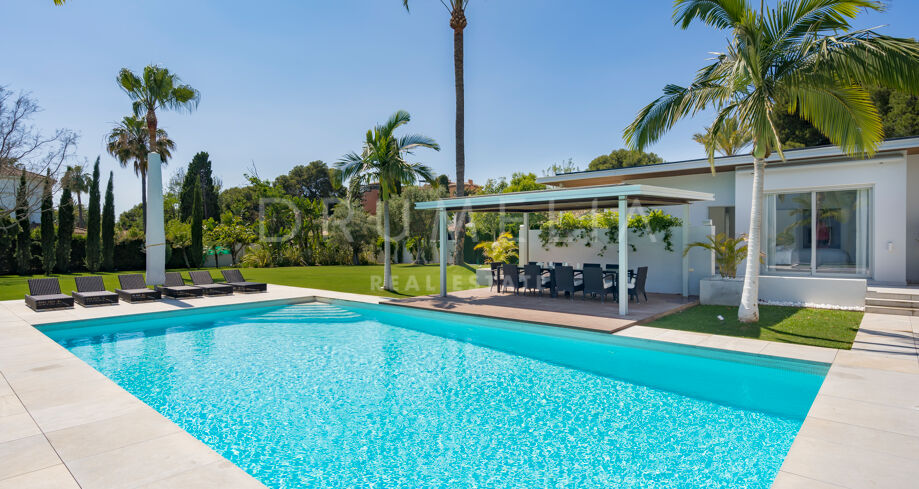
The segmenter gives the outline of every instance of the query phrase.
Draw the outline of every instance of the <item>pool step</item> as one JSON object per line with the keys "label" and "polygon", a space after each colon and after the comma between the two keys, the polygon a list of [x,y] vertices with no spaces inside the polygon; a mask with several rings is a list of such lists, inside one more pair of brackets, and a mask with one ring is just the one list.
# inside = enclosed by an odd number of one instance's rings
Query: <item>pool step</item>
{"label": "pool step", "polygon": [[248,321],[257,322],[327,322],[350,321],[356,320],[361,318],[360,314],[329,304],[305,304],[289,306],[280,309],[255,316],[244,318]]}
{"label": "pool step", "polygon": [[919,316],[919,289],[874,287],[869,287],[866,294],[865,305],[865,312],[868,313],[911,316]]}

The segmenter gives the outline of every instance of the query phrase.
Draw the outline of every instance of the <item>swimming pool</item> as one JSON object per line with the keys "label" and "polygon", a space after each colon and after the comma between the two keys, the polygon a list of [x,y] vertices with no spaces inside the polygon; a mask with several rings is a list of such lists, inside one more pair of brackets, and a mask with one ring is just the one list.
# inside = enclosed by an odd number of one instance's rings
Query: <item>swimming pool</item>
{"label": "swimming pool", "polygon": [[188,311],[45,326],[41,331],[271,488],[341,487],[618,486],[768,487],[773,480],[825,376],[829,365],[692,347],[566,329],[387,306],[337,302]]}

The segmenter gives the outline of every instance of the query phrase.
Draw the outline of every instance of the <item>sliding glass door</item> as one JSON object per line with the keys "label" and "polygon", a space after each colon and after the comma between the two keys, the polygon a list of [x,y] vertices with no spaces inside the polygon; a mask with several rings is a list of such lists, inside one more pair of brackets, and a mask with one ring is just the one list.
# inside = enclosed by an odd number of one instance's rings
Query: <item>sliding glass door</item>
{"label": "sliding glass door", "polygon": [[799,274],[827,274],[868,275],[870,270],[869,257],[870,229],[869,214],[870,188],[857,189],[767,194],[764,217],[764,236],[765,268],[767,272]]}

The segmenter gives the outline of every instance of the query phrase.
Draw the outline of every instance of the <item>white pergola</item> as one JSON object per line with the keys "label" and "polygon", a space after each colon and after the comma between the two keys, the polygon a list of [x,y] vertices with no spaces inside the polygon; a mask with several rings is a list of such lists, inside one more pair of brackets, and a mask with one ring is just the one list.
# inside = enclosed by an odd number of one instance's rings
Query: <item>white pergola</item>
{"label": "white pergola", "polygon": [[[468,212],[511,212],[524,214],[524,229],[529,230],[528,213],[581,210],[596,210],[617,208],[620,216],[626,216],[629,207],[668,206],[681,205],[683,209],[682,226],[683,244],[689,239],[689,203],[714,200],[713,194],[670,188],[638,184],[611,185],[579,187],[465,197],[415,203],[418,210],[437,210],[439,215],[439,228],[440,296],[447,296],[446,271],[447,213],[459,211]],[[618,261],[620,270],[628,270],[628,219],[619,219]],[[618,277],[619,315],[628,315],[628,273],[619,273]],[[689,261],[685,255],[682,262],[682,294],[688,297]],[[527,258],[524,252],[522,261]]]}

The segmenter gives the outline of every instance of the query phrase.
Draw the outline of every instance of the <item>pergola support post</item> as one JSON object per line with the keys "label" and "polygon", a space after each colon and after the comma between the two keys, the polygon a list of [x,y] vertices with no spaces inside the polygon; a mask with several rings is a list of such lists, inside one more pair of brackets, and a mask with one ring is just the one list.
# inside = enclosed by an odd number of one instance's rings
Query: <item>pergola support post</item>
{"label": "pergola support post", "polygon": [[440,288],[440,297],[446,297],[447,293],[447,214],[446,210],[442,209],[438,211],[439,223],[439,266]]}
{"label": "pergola support post", "polygon": [[[685,251],[690,239],[690,206],[687,204],[683,204],[682,207],[683,213],[681,231],[682,229],[682,246]],[[689,296],[689,280],[690,264],[688,254],[684,253],[682,257],[682,295],[684,298]]]}
{"label": "pergola support post", "polygon": [[518,241],[519,251],[519,262],[521,266],[529,262],[529,213],[523,213],[523,223],[521,227]]}
{"label": "pergola support post", "polygon": [[619,316],[625,316],[628,314],[628,270],[628,217],[627,212],[628,204],[626,196],[619,196],[618,201],[618,265],[619,269],[618,278],[618,286]]}

